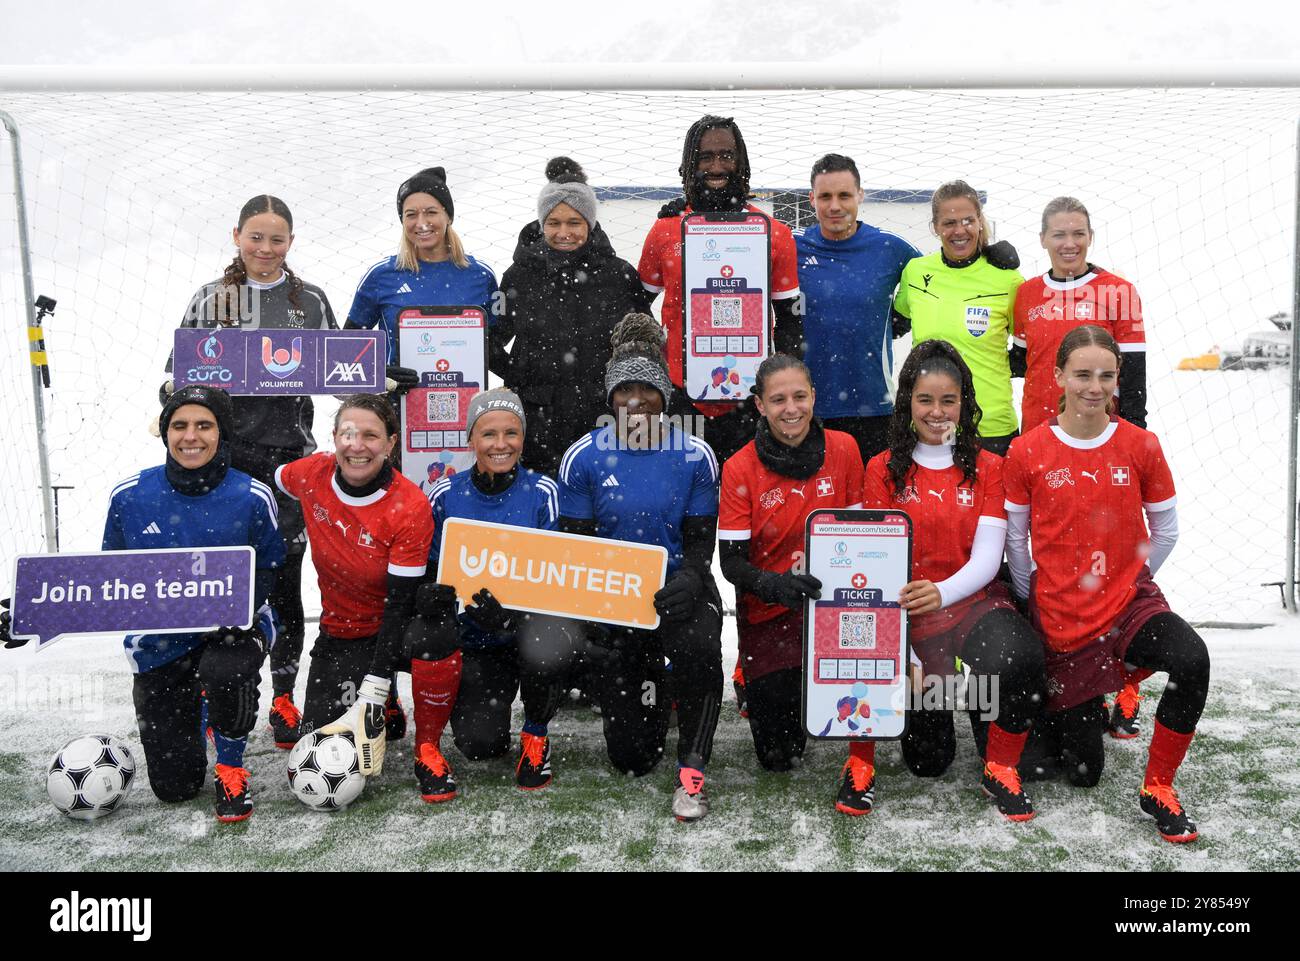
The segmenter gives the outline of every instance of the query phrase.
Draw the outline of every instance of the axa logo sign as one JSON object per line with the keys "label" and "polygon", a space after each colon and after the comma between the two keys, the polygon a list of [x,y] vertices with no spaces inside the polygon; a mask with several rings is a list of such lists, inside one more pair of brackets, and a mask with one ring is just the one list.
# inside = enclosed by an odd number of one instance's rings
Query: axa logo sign
{"label": "axa logo sign", "polygon": [[374,350],[375,341],[371,338],[351,337],[339,337],[326,340],[324,361],[325,385],[354,388],[377,387],[377,362]]}
{"label": "axa logo sign", "polygon": [[134,941],[148,941],[151,937],[151,922],[152,906],[150,898],[99,898],[83,897],[74,889],[67,898],[57,898],[51,901],[50,931],[57,933],[129,933]]}

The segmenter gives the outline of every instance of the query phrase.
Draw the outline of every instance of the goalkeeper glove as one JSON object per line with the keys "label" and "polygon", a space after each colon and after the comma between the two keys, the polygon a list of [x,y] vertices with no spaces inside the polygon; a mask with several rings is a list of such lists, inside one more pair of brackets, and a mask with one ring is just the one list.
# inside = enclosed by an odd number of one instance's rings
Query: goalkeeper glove
{"label": "goalkeeper glove", "polygon": [[322,734],[352,733],[357,750],[362,775],[368,777],[379,774],[382,770],[386,746],[386,702],[391,684],[389,680],[367,675],[359,689],[356,703],[335,721],[319,729]]}

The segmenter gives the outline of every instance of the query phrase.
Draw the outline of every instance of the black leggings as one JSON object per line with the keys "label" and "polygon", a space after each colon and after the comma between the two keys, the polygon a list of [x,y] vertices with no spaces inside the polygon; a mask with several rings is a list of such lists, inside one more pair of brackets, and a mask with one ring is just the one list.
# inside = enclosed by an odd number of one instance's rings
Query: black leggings
{"label": "black leggings", "polygon": [[[709,760],[719,715],[723,683],[720,640],[722,623],[721,604],[715,588],[707,590],[686,622],[664,623],[655,631],[614,628],[598,650],[592,650],[592,673],[602,714],[603,726],[610,762],[620,771],[639,777],[653,769],[664,754],[669,716],[675,695],[678,715],[678,764],[701,770]],[[664,667],[665,656],[672,662],[671,678]]]}
{"label": "black leggings", "polygon": [[171,802],[191,799],[199,794],[207,779],[207,750],[201,724],[201,692],[207,693],[209,725],[225,737],[235,739],[247,736],[257,720],[260,669],[265,656],[259,645],[251,641],[236,647],[214,644],[196,649],[153,670],[134,676],[132,694],[151,787],[158,799]]}
{"label": "black leggings", "polygon": [[745,690],[749,722],[758,761],[768,771],[783,772],[791,770],[796,759],[802,757],[806,744],[802,713],[803,677],[802,668],[791,668],[772,672],[755,679],[747,679]]}
{"label": "black leggings", "polygon": [[[1208,692],[1210,669],[1209,655],[1203,640],[1187,622],[1173,612],[1161,612],[1147,620],[1134,637],[1125,654],[1125,664],[1155,672],[1167,672],[1168,680],[1155,714],[1157,722],[1177,733],[1188,734],[1195,730],[1203,711]],[[1067,710],[1046,715],[1046,739],[1048,749],[1056,752],[1070,782],[1076,786],[1091,787],[1097,784],[1104,768],[1103,738],[1106,721],[1103,697],[1099,696]]]}
{"label": "black leggings", "polygon": [[322,632],[313,646],[302,712],[301,731],[304,735],[337,719],[355,704],[360,686],[369,672],[377,639],[376,635],[352,639],[334,638]]}
{"label": "black leggings", "polygon": [[[1028,729],[1044,695],[1044,661],[1041,641],[1027,622],[1014,611],[999,608],[984,615],[969,632],[960,651],[961,660],[971,668],[967,691],[996,691],[996,724],[1010,734],[1020,734]],[[946,771],[955,756],[956,743],[951,710],[920,709],[909,712],[907,729],[902,741],[903,759],[913,774],[923,777],[937,777]],[[981,720],[980,711],[971,710],[970,718],[979,753],[983,756],[987,733],[987,721]]]}
{"label": "black leggings", "polygon": [[288,544],[289,549],[284,566],[278,571],[275,587],[268,601],[280,619],[280,632],[271,653],[270,662],[274,698],[287,693],[292,697],[296,683],[305,635],[304,613],[301,590],[302,567],[304,555],[299,544]]}

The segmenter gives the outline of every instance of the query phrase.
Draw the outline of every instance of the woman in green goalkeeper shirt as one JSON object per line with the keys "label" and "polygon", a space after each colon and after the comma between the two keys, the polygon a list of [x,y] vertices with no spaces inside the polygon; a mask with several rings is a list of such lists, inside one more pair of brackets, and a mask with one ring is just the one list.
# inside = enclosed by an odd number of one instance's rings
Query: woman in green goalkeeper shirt
{"label": "woman in green goalkeeper shirt", "polygon": [[1016,293],[1024,279],[1017,269],[1020,260],[1008,242],[989,245],[989,230],[977,192],[962,180],[941,185],[932,197],[932,228],[942,244],[939,251],[911,260],[904,268],[894,306],[894,337],[911,331],[913,343],[936,338],[954,345],[972,371],[976,396],[984,415],[979,427],[981,447],[1004,456],[1017,430],[1010,380],[1012,375],[1008,352]]}

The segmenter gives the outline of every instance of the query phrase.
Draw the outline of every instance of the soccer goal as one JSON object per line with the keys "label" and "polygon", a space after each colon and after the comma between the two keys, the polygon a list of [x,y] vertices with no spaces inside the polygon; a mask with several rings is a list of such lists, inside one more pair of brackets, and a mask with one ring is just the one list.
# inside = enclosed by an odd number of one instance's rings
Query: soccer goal
{"label": "soccer goal", "polygon": [[[961,177],[983,193],[997,236],[1017,246],[1026,277],[1048,268],[1038,239],[1041,210],[1056,195],[1073,195],[1089,206],[1096,235],[1089,259],[1133,281],[1144,300],[1148,337],[1149,425],[1161,437],[1179,488],[1181,540],[1160,579],[1175,608],[1199,620],[1250,621],[1279,608],[1279,583],[1295,581],[1294,356],[1286,363],[1223,370],[1215,360],[1180,371],[1182,360],[1230,353],[1294,306],[1298,87],[1046,87],[1023,85],[856,89],[765,83],[761,74],[743,74],[750,89],[662,77],[662,89],[615,89],[618,80],[584,84],[581,74],[522,77],[514,85],[468,90],[447,71],[408,78],[408,84],[321,71],[301,76],[298,89],[248,89],[244,77],[71,77],[44,90],[11,72],[0,78],[0,106],[18,129],[33,290],[24,290],[14,162],[7,142],[0,157],[0,396],[7,424],[0,468],[0,571],[8,572],[15,554],[52,548],[43,524],[46,487],[57,489],[60,547],[95,550],[114,481],[162,458],[159,442],[146,432],[174,331],[195,288],[219,275],[234,253],[230,235],[239,208],[252,194],[273,193],[286,201],[296,217],[292,269],[326,291],[341,321],[366,268],[397,250],[395,192],[401,180],[427,165],[445,166],[465,249],[500,274],[510,265],[519,228],[534,217],[546,159],[563,153],[580,161],[602,200],[601,220],[621,257],[634,263],[660,204],[679,193],[682,140],[688,126],[705,112],[735,117],[748,143],[758,201],[792,226],[809,223],[808,172],[815,159],[831,151],[855,157],[869,195],[860,217],[932,251],[928,195],[941,182]],[[26,301],[35,294],[58,301],[43,328],[51,385],[32,388]],[[42,485],[32,390],[41,394],[50,469]],[[319,401],[316,432],[323,441],[330,404]]]}

